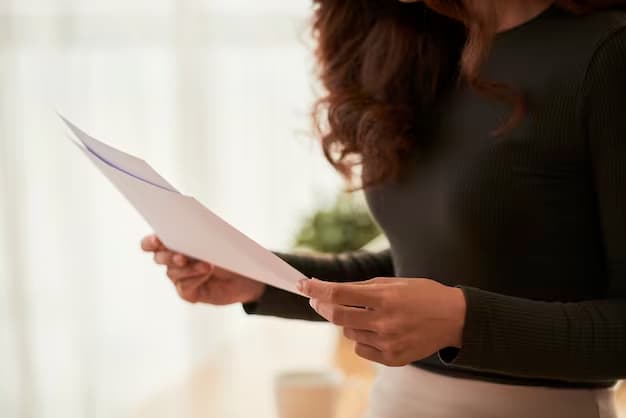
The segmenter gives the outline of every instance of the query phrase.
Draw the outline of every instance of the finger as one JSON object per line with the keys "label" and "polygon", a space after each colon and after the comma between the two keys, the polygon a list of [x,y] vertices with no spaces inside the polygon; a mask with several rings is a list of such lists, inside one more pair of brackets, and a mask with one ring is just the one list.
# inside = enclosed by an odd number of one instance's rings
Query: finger
{"label": "finger", "polygon": [[203,275],[201,276],[195,276],[187,277],[180,279],[174,279],[170,278],[170,281],[175,285],[179,285],[177,284],[181,283],[186,287],[184,288],[195,287],[199,287],[205,283],[207,278]]}
{"label": "finger", "polygon": [[343,333],[346,338],[355,342],[369,346],[374,348],[380,351],[385,351],[380,336],[375,332],[356,329],[350,328],[344,328]]}
{"label": "finger", "polygon": [[359,356],[365,359],[375,362],[384,364],[384,356],[382,352],[371,346],[365,344],[357,343],[356,342],[354,352]]}
{"label": "finger", "polygon": [[339,326],[363,330],[376,331],[378,315],[375,311],[367,309],[351,307],[340,305],[336,305],[311,299],[310,303],[314,310],[321,316],[330,322]]}
{"label": "finger", "polygon": [[197,286],[197,296],[198,300],[202,299],[203,301],[207,301],[211,300],[211,296],[212,290],[214,287],[212,282],[211,284],[211,276],[204,276],[199,282]]}
{"label": "finger", "polygon": [[175,281],[182,280],[194,277],[205,277],[212,272],[211,266],[205,263],[199,263],[201,262],[182,267],[168,266],[167,273],[169,278]]}
{"label": "finger", "polygon": [[181,298],[191,303],[196,303],[199,299],[199,289],[203,282],[202,278],[198,280],[185,280],[176,282],[175,285],[177,292]]}
{"label": "finger", "polygon": [[380,293],[377,288],[377,284],[364,285],[360,285],[344,283],[327,282],[314,279],[303,281],[301,290],[303,294],[313,299],[337,305],[342,305],[358,307],[366,307],[375,309],[380,306]]}
{"label": "finger", "polygon": [[157,251],[161,248],[162,244],[156,235],[149,235],[145,237],[144,237],[141,242],[141,247],[144,251],[149,252]]}
{"label": "finger", "polygon": [[168,265],[172,264],[172,258],[174,254],[170,251],[164,250],[160,250],[162,251],[157,251],[154,256],[154,260],[157,264],[164,265]]}
{"label": "finger", "polygon": [[173,256],[173,260],[174,264],[180,267],[184,267],[187,263],[188,262],[188,258],[184,255],[178,253]]}

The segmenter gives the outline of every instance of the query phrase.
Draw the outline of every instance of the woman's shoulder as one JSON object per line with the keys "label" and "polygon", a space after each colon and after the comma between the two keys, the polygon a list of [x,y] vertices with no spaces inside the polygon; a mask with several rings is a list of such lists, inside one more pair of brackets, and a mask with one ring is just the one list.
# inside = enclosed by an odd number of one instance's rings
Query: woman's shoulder
{"label": "woman's shoulder", "polygon": [[[602,11],[593,17],[604,25],[594,47],[590,52],[584,74],[582,85],[582,97],[589,105],[587,109],[604,120],[616,109],[623,109],[624,97],[626,93],[626,11]],[[624,120],[618,122],[624,124]]]}
{"label": "woman's shoulder", "polygon": [[606,65],[608,61],[618,61],[622,62],[626,60],[626,10],[621,9],[598,11],[587,16],[588,24],[596,30],[592,32],[594,41],[589,58],[589,67],[598,66],[599,64]]}
{"label": "woman's shoulder", "polygon": [[601,46],[605,41],[614,36],[620,36],[626,26],[626,8],[619,9],[615,8],[596,11],[586,15],[577,16],[571,22],[578,30],[572,30],[570,34],[575,33],[579,34],[573,38],[578,39],[582,36],[586,37],[590,40],[594,50]]}
{"label": "woman's shoulder", "polygon": [[566,45],[571,59],[569,63],[567,57],[562,57],[572,72],[576,73],[575,68],[581,70],[580,77],[581,82],[588,76],[590,71],[596,72],[612,65],[611,61],[626,62],[626,9],[615,8],[596,11],[585,15],[568,15],[564,13],[556,19],[561,22],[554,26],[559,26],[560,45]]}

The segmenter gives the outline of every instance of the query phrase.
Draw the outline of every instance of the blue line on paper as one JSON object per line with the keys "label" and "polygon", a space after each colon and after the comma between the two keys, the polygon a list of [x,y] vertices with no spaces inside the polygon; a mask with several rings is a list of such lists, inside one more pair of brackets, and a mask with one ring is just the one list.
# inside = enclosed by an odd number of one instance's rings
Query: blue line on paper
{"label": "blue line on paper", "polygon": [[170,189],[161,185],[152,182],[142,178],[120,167],[119,167],[105,159],[98,154],[87,145],[83,143],[83,144],[88,151],[97,158],[106,164],[115,169],[136,179],[149,184],[160,189],[175,193],[180,194],[178,191]]}

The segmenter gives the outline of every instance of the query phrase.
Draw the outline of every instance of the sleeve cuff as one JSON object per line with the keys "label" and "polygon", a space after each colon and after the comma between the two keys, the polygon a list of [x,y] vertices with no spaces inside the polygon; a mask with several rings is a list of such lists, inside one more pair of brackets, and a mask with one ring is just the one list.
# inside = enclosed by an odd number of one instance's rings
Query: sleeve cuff
{"label": "sleeve cuff", "polygon": [[274,287],[268,286],[263,294],[257,301],[248,303],[243,303],[242,308],[248,314],[274,316],[289,319],[297,319],[311,321],[323,321],[324,319],[315,312],[310,306],[307,298]]}
{"label": "sleeve cuff", "polygon": [[260,298],[255,301],[247,303],[242,303],[242,307],[247,314],[256,314],[260,315],[267,314],[271,311],[280,310],[280,306],[284,304],[283,298],[289,295],[289,293],[283,290],[267,285],[266,289],[263,293]]}
{"label": "sleeve cuff", "polygon": [[480,290],[469,287],[457,286],[463,290],[466,301],[466,317],[463,332],[462,345],[460,349],[455,347],[447,347],[438,351],[438,358],[445,366],[458,366],[470,368],[480,368],[483,362],[482,360],[486,354],[485,351],[484,342],[489,340],[485,336],[485,331],[489,322],[489,309],[487,301],[483,300]]}

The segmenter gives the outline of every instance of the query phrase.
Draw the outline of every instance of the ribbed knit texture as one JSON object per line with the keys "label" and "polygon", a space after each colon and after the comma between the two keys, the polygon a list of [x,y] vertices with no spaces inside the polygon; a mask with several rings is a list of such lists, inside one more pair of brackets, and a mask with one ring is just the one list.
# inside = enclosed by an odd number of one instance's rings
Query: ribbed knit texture
{"label": "ribbed knit texture", "polygon": [[[360,251],[338,255],[322,255],[314,256],[274,252],[288,263],[308,276],[328,281],[345,282],[364,280],[376,277],[394,277],[394,271],[390,251],[386,250],[378,253],[372,253]],[[310,306],[307,299],[281,289],[269,287],[260,300],[253,303],[244,304],[244,308],[247,313],[251,313],[314,321],[324,321]]]}
{"label": "ribbed knit texture", "polygon": [[[366,190],[369,206],[391,243],[391,252],[378,254],[346,254],[339,258],[280,255],[309,276],[338,281],[364,280],[374,276],[427,277],[463,289],[467,302],[467,314],[461,350],[445,349],[415,364],[439,373],[516,384],[603,387],[626,375],[626,28],[624,12],[601,12],[578,18],[554,7],[528,23],[498,35],[483,73],[487,78],[521,87],[528,97],[529,113],[523,122],[499,142],[488,135],[511,110],[460,86],[441,98],[439,117],[433,123],[434,147],[425,151],[410,175],[398,184],[385,184]],[[305,299],[272,289],[258,303],[245,306],[248,312],[306,319],[320,319],[308,306]]]}

